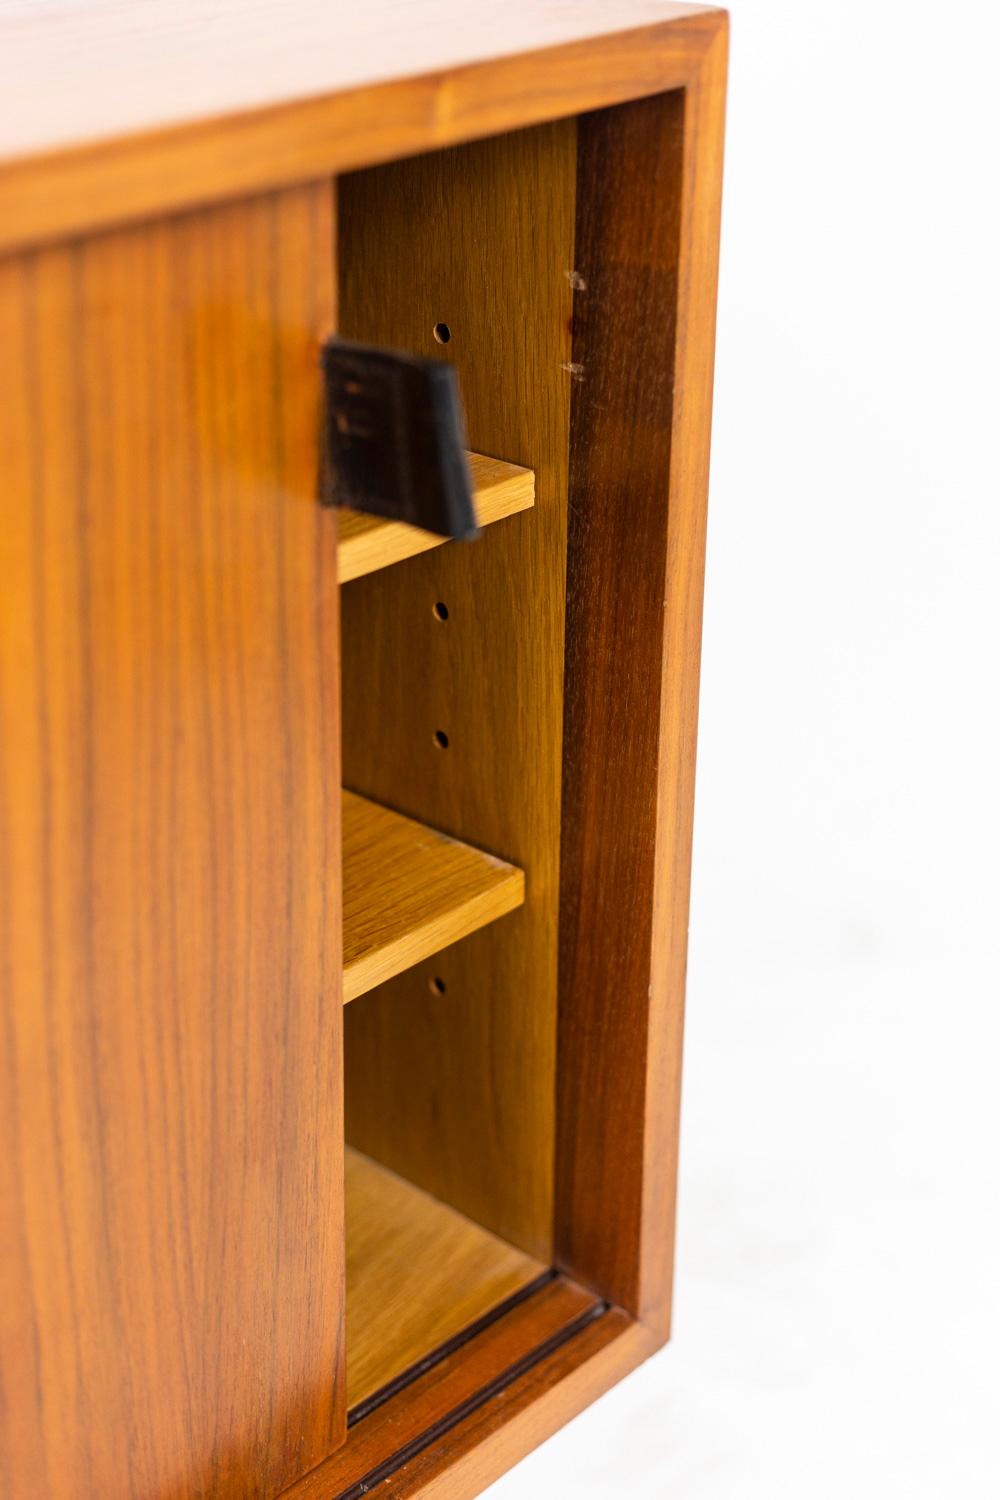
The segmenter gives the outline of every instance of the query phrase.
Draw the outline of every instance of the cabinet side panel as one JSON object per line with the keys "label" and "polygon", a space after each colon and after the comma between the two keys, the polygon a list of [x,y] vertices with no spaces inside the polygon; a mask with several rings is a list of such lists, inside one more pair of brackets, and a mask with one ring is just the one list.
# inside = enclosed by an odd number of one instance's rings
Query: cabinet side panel
{"label": "cabinet side panel", "polygon": [[335,514],[316,505],[318,342],[333,320],[331,186],[325,183],[0,262],[0,346],[9,384],[0,407],[0,1043],[0,1488],[6,1500],[232,1500],[271,1496],[334,1448],[344,1435],[339,818],[338,605]]}
{"label": "cabinet side panel", "polygon": [[713,359],[726,38],[723,24],[684,90],[580,118],[576,256],[582,280],[574,304],[574,357],[586,374],[575,390],[572,417],[560,964],[559,1101],[556,1244],[558,1264],[666,1337],[669,1324],[707,489]]}
{"label": "cabinet side panel", "polygon": [[471,448],[536,470],[536,506],[487,528],[474,544],[452,544],[348,585],[344,590],[344,783],[525,868],[525,906],[349,1007],[347,1021],[347,1134],[352,1143],[543,1260],[551,1254],[566,501],[571,370],[570,318],[575,186],[575,125],[570,120],[340,179],[341,328],[345,335],[452,359],[460,374]]}

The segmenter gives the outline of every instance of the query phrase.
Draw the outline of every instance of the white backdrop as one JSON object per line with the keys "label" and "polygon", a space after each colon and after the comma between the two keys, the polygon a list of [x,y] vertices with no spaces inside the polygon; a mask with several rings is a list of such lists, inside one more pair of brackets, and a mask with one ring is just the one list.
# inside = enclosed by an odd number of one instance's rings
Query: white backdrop
{"label": "white backdrop", "polygon": [[1000,879],[1000,672],[1000,12],[984,0],[953,6],[871,0],[861,6],[734,0],[689,984],[675,1328],[671,1345],[489,1491],[492,1500],[609,1500],[626,1492],[678,1500],[840,1500],[845,1496],[959,1500],[1000,1497]]}

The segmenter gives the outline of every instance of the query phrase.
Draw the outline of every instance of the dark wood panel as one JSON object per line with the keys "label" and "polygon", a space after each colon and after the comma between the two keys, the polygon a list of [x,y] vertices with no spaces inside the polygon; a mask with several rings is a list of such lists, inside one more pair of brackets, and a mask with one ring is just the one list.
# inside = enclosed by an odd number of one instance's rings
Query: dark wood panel
{"label": "dark wood panel", "polygon": [[701,621],[719,218],[726,42],[724,27],[686,89],[580,119],[573,358],[583,376],[574,389],[572,423],[560,964],[559,1106],[556,1238],[558,1264],[666,1336],[669,1324]]}
{"label": "dark wood panel", "polygon": [[[343,594],[344,784],[524,868],[524,907],[365,997],[346,1017],[348,1140],[541,1260],[551,1259],[554,1132],[559,840],[566,509],[571,374],[570,316],[575,173],[575,125],[568,121],[341,179],[341,328],[345,335],[453,359],[459,373],[472,446],[535,470],[535,507],[490,527],[472,544],[453,544],[352,583]],[[439,322],[451,330],[444,347],[433,336]]]}
{"label": "dark wood panel", "polygon": [[336,514],[316,505],[317,348],[333,317],[330,187],[312,187],[0,263],[0,348],[8,381],[0,412],[3,523],[0,529],[0,1204],[4,1224],[0,1280],[0,1488],[6,1500],[175,1500],[267,1497],[328,1454],[344,1427],[339,843],[340,839]]}

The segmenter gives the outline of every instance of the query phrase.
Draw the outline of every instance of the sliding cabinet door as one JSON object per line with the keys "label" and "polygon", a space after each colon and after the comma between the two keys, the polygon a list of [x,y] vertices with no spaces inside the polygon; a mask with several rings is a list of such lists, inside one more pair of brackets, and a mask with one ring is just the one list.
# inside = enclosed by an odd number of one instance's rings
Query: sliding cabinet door
{"label": "sliding cabinet door", "polygon": [[343,1321],[339,685],[336,515],[317,506],[317,349],[333,318],[332,194],[326,183],[0,260],[0,340],[6,389],[0,407],[0,1304],[0,1491],[7,1500],[266,1500],[324,1457],[343,1438]]}

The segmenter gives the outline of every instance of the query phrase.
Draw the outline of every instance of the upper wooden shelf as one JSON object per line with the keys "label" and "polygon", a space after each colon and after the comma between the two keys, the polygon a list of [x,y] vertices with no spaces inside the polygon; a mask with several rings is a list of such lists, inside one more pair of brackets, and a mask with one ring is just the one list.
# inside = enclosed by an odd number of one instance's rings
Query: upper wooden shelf
{"label": "upper wooden shelf", "polygon": [[343,998],[346,1003],[524,903],[523,870],[352,793],[343,792],[343,891],[344,959]]}
{"label": "upper wooden shelf", "polygon": [[[443,544],[447,539],[406,524],[342,509],[339,514],[338,567],[340,582],[344,583]],[[476,516],[481,527],[532,507],[534,503],[534,475],[531,470],[470,452],[469,460],[475,494]]]}

